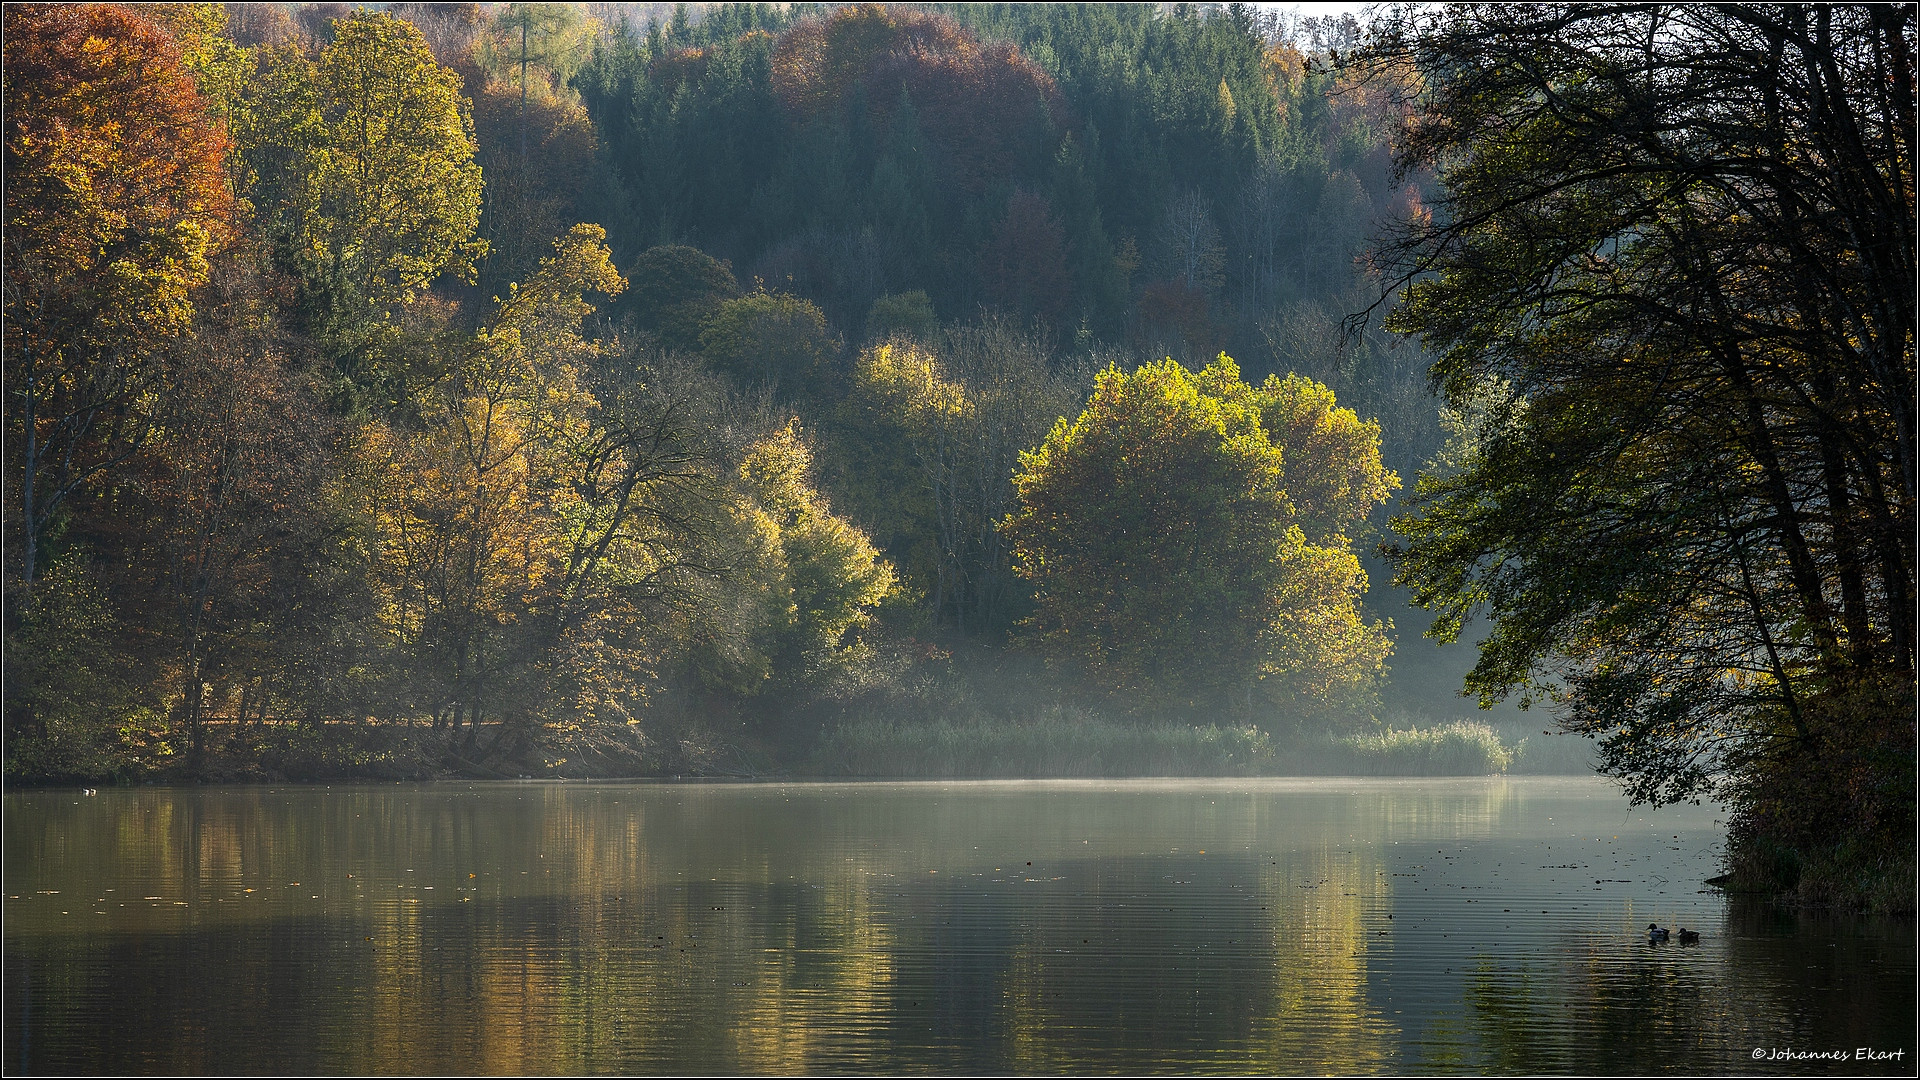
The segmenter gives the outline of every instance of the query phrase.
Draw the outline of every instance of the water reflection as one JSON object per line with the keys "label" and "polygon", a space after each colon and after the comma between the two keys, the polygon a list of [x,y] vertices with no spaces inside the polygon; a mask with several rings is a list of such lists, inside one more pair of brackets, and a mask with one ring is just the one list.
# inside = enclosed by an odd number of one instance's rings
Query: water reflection
{"label": "water reflection", "polygon": [[[1752,1047],[1907,1049],[1907,1060],[1837,1066],[1839,1072],[1910,1073],[1914,964],[1912,923],[1810,920],[1734,908],[1700,890],[1719,833],[1710,808],[1633,813],[1600,782],[1557,778],[1478,781],[1251,781],[877,785],[466,785],[9,794],[5,818],[7,1062],[17,1072],[646,1072],[691,1071],[1756,1072]],[[1646,921],[1705,929],[1697,948],[1646,946]]]}

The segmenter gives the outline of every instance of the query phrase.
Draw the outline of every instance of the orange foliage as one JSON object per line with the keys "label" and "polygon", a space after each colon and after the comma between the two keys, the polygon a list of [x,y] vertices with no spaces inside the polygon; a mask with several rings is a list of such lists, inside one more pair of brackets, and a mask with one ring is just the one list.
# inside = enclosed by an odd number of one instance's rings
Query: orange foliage
{"label": "orange foliage", "polygon": [[1264,74],[1275,99],[1280,116],[1284,121],[1289,106],[1305,81],[1307,63],[1306,58],[1294,45],[1282,43],[1270,47],[1265,54]]}
{"label": "orange foliage", "polygon": [[898,104],[903,91],[912,99],[923,133],[944,150],[954,178],[970,191],[982,190],[991,177],[1007,175],[1014,164],[1018,141],[1007,136],[1026,130],[1039,119],[1042,106],[1054,122],[1066,127],[1067,109],[1054,78],[1009,43],[979,43],[946,16],[864,3],[839,9],[828,18],[802,20],[783,34],[772,58],[774,88],[789,108],[806,117],[840,108],[856,82],[863,84],[873,120],[884,124]]}
{"label": "orange foliage", "polygon": [[1298,91],[1305,77],[1307,61],[1303,53],[1291,43],[1282,43],[1271,46],[1265,53],[1267,79],[1276,96],[1285,99]]}
{"label": "orange foliage", "polygon": [[171,38],[137,13],[118,6],[19,5],[5,10],[6,248],[11,291],[38,307],[43,332],[59,332],[44,320],[68,317],[82,336],[182,331],[188,315],[186,292],[206,279],[206,257],[231,237],[232,198],[222,164],[230,143],[222,126],[212,122]]}
{"label": "orange foliage", "polygon": [[672,96],[683,85],[698,84],[704,76],[712,51],[705,48],[684,48],[658,56],[649,67],[649,79],[656,85],[661,87],[667,95]]}
{"label": "orange foliage", "polygon": [[1362,140],[1372,147],[1354,171],[1371,197],[1383,201],[1391,196],[1392,160],[1401,131],[1413,118],[1412,106],[1420,91],[1421,77],[1408,66],[1380,66],[1365,70],[1339,69],[1335,74],[1333,87],[1327,98],[1332,111],[1326,137],[1329,148],[1339,143],[1347,130],[1357,127],[1366,132]]}

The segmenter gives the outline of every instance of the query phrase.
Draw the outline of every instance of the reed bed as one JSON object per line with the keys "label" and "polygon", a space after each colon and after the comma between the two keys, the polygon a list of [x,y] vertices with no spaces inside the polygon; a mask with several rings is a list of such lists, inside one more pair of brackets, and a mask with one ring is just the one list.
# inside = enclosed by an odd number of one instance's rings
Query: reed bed
{"label": "reed bed", "polygon": [[990,778],[1291,775],[1466,776],[1511,773],[1591,773],[1587,744],[1580,740],[1523,738],[1478,721],[1452,720],[1359,733],[1305,734],[1281,741],[1254,725],[1114,721],[1069,705],[1044,709],[1026,718],[972,715],[899,720],[868,717],[848,720],[828,729],[804,771],[817,775],[874,778]]}
{"label": "reed bed", "polygon": [[1514,764],[1515,754],[1488,723],[1458,720],[1426,727],[1390,728],[1383,731],[1332,736],[1302,747],[1291,764],[1299,771],[1320,774],[1398,776],[1455,776],[1505,773]]}

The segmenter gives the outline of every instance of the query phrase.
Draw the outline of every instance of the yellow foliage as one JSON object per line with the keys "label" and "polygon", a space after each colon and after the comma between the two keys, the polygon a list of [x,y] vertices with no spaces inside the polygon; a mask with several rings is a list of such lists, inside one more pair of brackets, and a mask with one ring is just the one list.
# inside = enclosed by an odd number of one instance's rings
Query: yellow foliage
{"label": "yellow foliage", "polygon": [[893,413],[906,417],[913,426],[923,431],[930,431],[949,421],[965,419],[973,409],[963,386],[947,379],[937,358],[923,348],[905,342],[888,342],[873,347],[861,356],[857,377],[860,389],[891,405]]}

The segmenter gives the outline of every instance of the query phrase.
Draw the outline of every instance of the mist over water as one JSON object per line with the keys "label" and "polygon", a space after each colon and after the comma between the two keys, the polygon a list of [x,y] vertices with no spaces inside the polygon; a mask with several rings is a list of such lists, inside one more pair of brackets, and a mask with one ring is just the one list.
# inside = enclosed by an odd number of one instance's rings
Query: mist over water
{"label": "mist over water", "polygon": [[[1912,921],[1814,919],[1740,907],[1706,888],[1723,831],[1715,807],[1632,810],[1608,783],[1584,776],[1455,780],[1284,779],[813,784],[504,784],[39,792],[6,796],[6,1062],[13,1072],[558,1072],[1031,1071],[1795,1073],[1806,1063],[1752,1059],[1753,1050],[1906,1049],[1905,1061],[1823,1063],[1839,1072],[1910,1073],[1915,965]],[[1699,946],[1648,945],[1647,923],[1701,930]]]}

